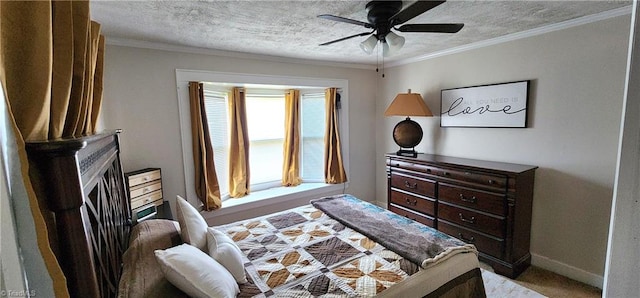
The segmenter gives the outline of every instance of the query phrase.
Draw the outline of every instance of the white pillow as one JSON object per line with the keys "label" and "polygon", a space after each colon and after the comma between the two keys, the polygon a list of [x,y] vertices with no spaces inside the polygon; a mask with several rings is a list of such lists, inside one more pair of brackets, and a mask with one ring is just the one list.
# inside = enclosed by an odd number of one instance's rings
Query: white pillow
{"label": "white pillow", "polygon": [[240,292],[238,285],[231,274],[221,265],[205,253],[187,243],[164,250],[155,250],[155,255],[157,260],[166,279],[178,288],[187,294],[192,297],[235,297]]}
{"label": "white pillow", "polygon": [[198,210],[185,200],[185,199],[177,195],[176,203],[177,219],[181,229],[181,236],[185,242],[194,246],[205,252],[207,248],[207,241],[206,234],[208,225]]}
{"label": "white pillow", "polygon": [[234,241],[225,234],[211,227],[207,228],[207,243],[210,256],[224,266],[233,276],[238,283],[247,283],[246,273],[245,273],[241,251]]}

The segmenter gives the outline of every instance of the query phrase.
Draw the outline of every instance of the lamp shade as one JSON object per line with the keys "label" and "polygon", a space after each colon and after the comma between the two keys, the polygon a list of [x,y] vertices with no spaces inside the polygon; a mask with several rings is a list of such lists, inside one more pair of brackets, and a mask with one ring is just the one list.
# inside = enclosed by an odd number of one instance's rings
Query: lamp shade
{"label": "lamp shade", "polygon": [[376,45],[378,41],[377,37],[375,35],[371,35],[364,41],[360,43],[360,46],[363,51],[368,54],[371,54]]}
{"label": "lamp shade", "polygon": [[394,53],[402,48],[405,42],[405,38],[394,33],[395,32],[390,32],[386,35],[385,40],[387,45],[388,43],[389,49],[389,54],[393,54]]}
{"label": "lamp shade", "polygon": [[407,93],[400,93],[396,96],[392,102],[386,110],[384,114],[386,116],[425,116],[427,117],[434,116],[429,108],[425,103],[422,97],[419,93],[412,93],[410,88]]}

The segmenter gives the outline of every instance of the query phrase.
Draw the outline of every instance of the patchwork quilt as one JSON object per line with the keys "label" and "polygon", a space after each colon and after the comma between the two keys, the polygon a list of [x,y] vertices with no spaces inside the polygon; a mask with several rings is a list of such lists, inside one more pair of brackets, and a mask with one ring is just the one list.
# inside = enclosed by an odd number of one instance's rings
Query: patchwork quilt
{"label": "patchwork quilt", "polygon": [[[307,205],[277,213],[221,226],[215,228],[228,234],[236,243],[244,253],[245,269],[249,282],[240,286],[240,297],[371,297],[406,279],[420,270],[420,266],[361,233],[347,226],[311,205]],[[379,208],[350,196],[340,196],[335,199],[355,200]],[[439,254],[450,254],[462,251],[445,249]],[[413,224],[413,221],[405,220],[405,224]]]}

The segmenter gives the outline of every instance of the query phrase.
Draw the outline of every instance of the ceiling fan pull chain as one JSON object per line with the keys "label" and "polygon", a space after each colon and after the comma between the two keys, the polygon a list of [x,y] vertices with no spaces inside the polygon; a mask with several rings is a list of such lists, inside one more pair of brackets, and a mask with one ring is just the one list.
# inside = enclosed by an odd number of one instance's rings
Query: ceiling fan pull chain
{"label": "ceiling fan pull chain", "polygon": [[384,60],[384,52],[383,50],[382,59],[382,78],[386,77],[385,76],[384,69],[385,71]]}
{"label": "ceiling fan pull chain", "polygon": [[376,72],[379,72],[379,47],[376,47]]}

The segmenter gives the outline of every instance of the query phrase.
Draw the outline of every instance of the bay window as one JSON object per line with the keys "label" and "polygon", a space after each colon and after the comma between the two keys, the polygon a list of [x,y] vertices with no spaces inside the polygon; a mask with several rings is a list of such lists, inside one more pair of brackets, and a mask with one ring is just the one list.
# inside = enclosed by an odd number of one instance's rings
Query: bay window
{"label": "bay window", "polygon": [[[283,148],[285,129],[284,125],[285,119],[284,89],[245,89],[247,125],[249,143],[250,190],[253,192],[281,185],[283,161]],[[300,147],[301,167],[300,175],[303,182],[323,182],[323,166],[325,123],[325,96],[323,90],[302,90],[300,99],[301,137]],[[228,159],[229,151],[229,124],[228,105],[229,95],[227,90],[207,84],[205,88],[205,107],[212,146],[214,150],[215,167],[223,200],[229,198],[229,163]]]}

